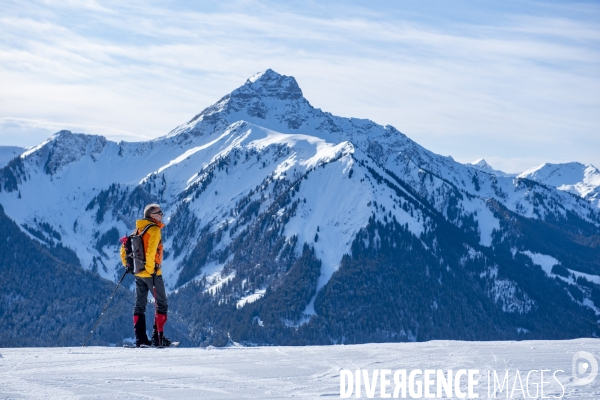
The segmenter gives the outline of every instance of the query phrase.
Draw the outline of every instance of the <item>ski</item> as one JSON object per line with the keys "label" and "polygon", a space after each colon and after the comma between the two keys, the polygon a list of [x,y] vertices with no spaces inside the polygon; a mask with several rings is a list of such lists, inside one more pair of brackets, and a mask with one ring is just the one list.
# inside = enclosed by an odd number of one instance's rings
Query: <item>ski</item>
{"label": "ski", "polygon": [[166,348],[174,348],[179,346],[180,342],[178,341],[176,342],[170,342],[172,343],[168,346],[158,346],[158,347],[146,345],[136,346],[133,344],[123,344],[123,347],[126,348],[155,348],[159,349]]}
{"label": "ski", "polygon": [[156,348],[162,349],[163,348],[174,348],[179,346],[180,342],[178,341],[176,342],[171,342],[169,346],[157,346]]}

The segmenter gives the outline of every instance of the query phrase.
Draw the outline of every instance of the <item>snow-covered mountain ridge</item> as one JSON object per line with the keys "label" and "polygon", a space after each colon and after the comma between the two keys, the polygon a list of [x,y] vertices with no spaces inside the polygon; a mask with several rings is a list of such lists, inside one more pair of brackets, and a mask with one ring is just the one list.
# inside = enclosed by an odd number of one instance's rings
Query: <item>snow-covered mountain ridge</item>
{"label": "snow-covered mountain ridge", "polygon": [[586,165],[576,162],[563,164],[553,164],[547,163],[537,167],[528,170],[519,175],[520,178],[525,178],[537,181],[541,183],[555,187],[561,190],[573,193],[586,199],[600,207],[600,171],[592,165]]}
{"label": "snow-covered mountain ridge", "polygon": [[[402,271],[403,279],[439,288],[423,296],[439,310],[461,297],[478,293],[487,307],[507,317],[499,337],[507,337],[534,312],[542,316],[548,300],[536,296],[522,270],[532,268],[532,274],[561,293],[553,306],[567,307],[561,297],[592,314],[597,313],[593,287],[574,279],[561,288],[526,255],[543,254],[553,257],[566,270],[600,277],[596,246],[600,232],[600,211],[593,202],[557,188],[533,175],[515,177],[492,170],[487,163],[469,167],[426,150],[393,127],[382,126],[368,120],[337,117],[309,105],[295,79],[269,70],[251,77],[246,83],[162,138],[140,143],[113,142],[99,136],[60,132],[10,162],[0,173],[0,204],[27,234],[51,246],[62,245],[74,250],[83,267],[114,281],[121,273],[117,238],[131,230],[146,203],[159,201],[166,213],[164,273],[169,290],[177,290],[173,302],[199,303],[192,318],[199,324],[217,308],[240,304],[240,310],[222,310],[222,314],[254,313],[249,321],[261,320],[261,310],[276,307],[268,329],[309,329],[327,315],[332,322],[343,317],[335,313],[358,300],[354,297],[341,301],[340,293],[350,293],[349,284],[365,264],[376,263],[382,267],[363,277],[367,288],[373,278]],[[404,322],[378,337],[396,341],[438,336],[440,327]],[[246,340],[271,340],[269,335],[248,326]],[[208,333],[199,325],[189,331],[197,342]],[[463,287],[456,292],[445,291],[444,281]],[[414,260],[388,261],[402,259],[413,253]],[[354,332],[355,342],[364,336]],[[399,287],[388,288],[394,294]]]}
{"label": "snow-covered mountain ridge", "polygon": [[466,164],[466,166],[479,170],[483,172],[493,174],[497,176],[514,177],[520,174],[512,174],[506,173],[502,171],[494,169],[485,159],[481,158],[471,163]]}

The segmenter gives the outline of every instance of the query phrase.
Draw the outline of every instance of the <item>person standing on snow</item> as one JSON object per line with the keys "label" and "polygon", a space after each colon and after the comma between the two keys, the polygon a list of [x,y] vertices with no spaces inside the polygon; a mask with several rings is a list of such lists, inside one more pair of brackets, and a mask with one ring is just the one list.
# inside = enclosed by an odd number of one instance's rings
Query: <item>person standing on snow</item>
{"label": "person standing on snow", "polygon": [[[159,347],[168,347],[172,342],[164,336],[163,329],[167,319],[168,304],[161,268],[163,253],[163,246],[161,238],[161,229],[165,226],[162,222],[163,214],[159,204],[150,204],[144,208],[144,219],[136,220],[136,234],[140,234],[147,226],[151,225],[142,236],[145,254],[145,269],[135,274],[136,300],[133,312],[133,319],[136,342],[136,347],[153,345]],[[156,311],[151,342],[148,338],[146,332],[146,325],[145,314],[148,291],[151,291],[155,299]],[[126,253],[125,246],[122,246],[120,253],[123,264],[127,269]]]}

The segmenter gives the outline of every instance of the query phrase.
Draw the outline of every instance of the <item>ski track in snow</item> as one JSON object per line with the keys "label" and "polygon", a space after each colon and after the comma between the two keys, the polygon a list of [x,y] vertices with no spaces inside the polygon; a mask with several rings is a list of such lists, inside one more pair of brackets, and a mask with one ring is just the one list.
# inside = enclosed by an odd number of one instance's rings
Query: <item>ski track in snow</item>
{"label": "ski track in snow", "polygon": [[[480,398],[487,398],[487,371],[497,371],[499,376],[509,369],[511,388],[517,369],[524,375],[531,370],[564,370],[556,375],[565,389],[564,399],[596,399],[600,397],[600,377],[586,386],[574,386],[571,376],[572,357],[578,350],[600,355],[600,341],[592,338],[563,341],[477,342],[436,341],[420,343],[398,343],[333,346],[281,347],[182,348],[162,349],[132,349],[101,347],[75,348],[3,348],[0,360],[0,399],[30,398],[45,399],[277,399],[289,398],[314,399],[325,397],[340,398],[340,369],[367,369],[371,375],[374,369],[406,370],[423,369],[479,369],[479,385],[475,386]],[[551,384],[546,385],[545,397],[561,396],[562,391],[550,374]],[[515,398],[523,398],[518,390]],[[381,397],[378,389],[375,398]]]}

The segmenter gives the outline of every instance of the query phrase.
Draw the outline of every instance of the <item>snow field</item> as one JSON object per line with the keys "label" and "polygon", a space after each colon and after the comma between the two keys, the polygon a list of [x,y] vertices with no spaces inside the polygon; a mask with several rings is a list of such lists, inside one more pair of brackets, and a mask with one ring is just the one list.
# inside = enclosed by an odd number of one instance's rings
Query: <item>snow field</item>
{"label": "snow field", "polygon": [[[442,370],[479,369],[475,391],[483,399],[487,398],[487,374],[495,371],[501,381],[508,370],[508,387],[512,390],[515,380],[517,389],[511,398],[525,398],[519,388],[518,373],[525,388],[527,372],[535,370],[549,370],[544,377],[546,398],[583,399],[588,400],[600,398],[600,377],[581,387],[572,377],[573,356],[582,350],[596,357],[600,354],[600,342],[595,338],[564,341],[478,342],[435,341],[420,343],[396,343],[341,346],[271,347],[233,347],[220,349],[212,348],[134,349],[95,347],[79,348],[4,348],[0,360],[0,399],[28,398],[45,399],[271,399],[297,398],[301,399],[340,398],[340,370],[366,370],[371,378],[375,370]],[[529,384],[530,394],[535,395],[535,383],[539,384],[540,374],[533,372]],[[460,391],[467,392],[467,379],[462,379]],[[506,392],[497,394],[495,398],[507,398]],[[379,384],[374,398],[381,398]],[[555,372],[560,385],[551,376]],[[362,398],[367,398],[363,387]]]}
{"label": "snow field", "polygon": [[[573,279],[571,278],[568,279],[559,275],[557,275],[551,272],[553,267],[558,264],[560,264],[560,261],[551,256],[537,253],[533,253],[529,251],[523,251],[522,253],[528,256],[532,259],[533,263],[540,266],[544,271],[548,277],[553,278],[557,276],[567,282],[574,283]],[[576,278],[582,277],[593,283],[600,284],[600,276],[588,274],[566,268],[569,272],[571,274],[575,275]]]}

